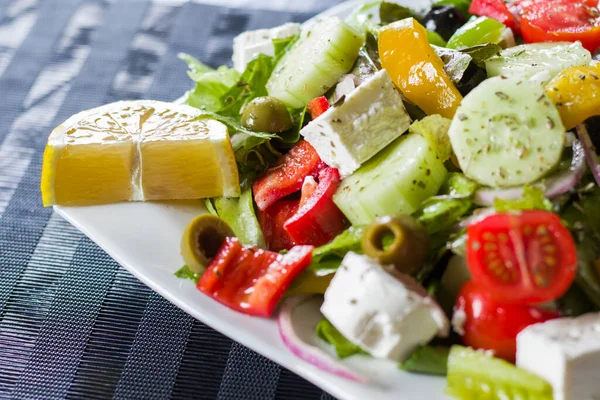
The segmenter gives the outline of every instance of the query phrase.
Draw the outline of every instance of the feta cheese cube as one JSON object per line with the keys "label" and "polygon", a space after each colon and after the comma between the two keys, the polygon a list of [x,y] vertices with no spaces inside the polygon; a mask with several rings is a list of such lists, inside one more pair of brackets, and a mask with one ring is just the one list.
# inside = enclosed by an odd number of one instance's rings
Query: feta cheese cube
{"label": "feta cheese cube", "polygon": [[533,325],[522,331],[517,337],[517,366],[536,374],[545,379],[554,387],[554,400],[591,400],[600,399],[600,313],[592,313],[576,318],[564,318]]}
{"label": "feta cheese cube", "polygon": [[245,32],[234,38],[233,45],[233,60],[234,68],[240,72],[243,72],[250,61],[260,54],[264,54],[270,56],[274,55],[273,39],[282,39],[297,35],[300,30],[300,24],[294,23],[286,23],[285,25],[270,29],[263,29]]}
{"label": "feta cheese cube", "polygon": [[334,106],[303,128],[301,133],[304,137],[315,149],[323,161],[328,165],[339,169],[341,176],[345,177],[351,174],[390,143],[408,130],[411,120],[403,104],[402,98],[390,78],[386,70],[381,70],[349,94],[341,105]]}
{"label": "feta cheese cube", "polygon": [[449,324],[445,314],[420,285],[410,276],[400,273],[393,267],[384,267],[369,257],[348,252],[325,293],[325,299],[321,309],[322,314],[349,340],[362,348],[377,358],[385,358],[397,361],[405,361],[419,345],[424,345],[437,335],[444,336],[448,334]]}

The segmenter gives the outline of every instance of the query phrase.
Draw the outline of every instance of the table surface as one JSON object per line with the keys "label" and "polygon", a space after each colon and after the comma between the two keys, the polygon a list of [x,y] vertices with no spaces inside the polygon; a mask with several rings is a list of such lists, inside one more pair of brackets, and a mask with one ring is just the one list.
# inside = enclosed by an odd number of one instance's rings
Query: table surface
{"label": "table surface", "polygon": [[78,111],[118,100],[147,98],[172,101],[191,87],[184,64],[175,57],[180,52],[190,53],[212,66],[230,63],[232,38],[244,30],[275,26],[290,21],[302,21],[340,0],[208,0],[204,3],[166,0],[0,0],[0,398],[22,399],[103,398],[162,399],[166,398],[239,399],[328,399],[332,397],[287,370],[227,338],[179,310],[139,282],[87,238],[47,208],[41,208],[39,181],[44,144],[51,129]]}

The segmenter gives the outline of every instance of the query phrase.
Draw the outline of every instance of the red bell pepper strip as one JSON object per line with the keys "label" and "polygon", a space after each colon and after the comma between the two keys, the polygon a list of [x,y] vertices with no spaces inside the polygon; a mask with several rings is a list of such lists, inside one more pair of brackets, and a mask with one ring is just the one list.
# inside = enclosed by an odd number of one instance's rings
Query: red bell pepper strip
{"label": "red bell pepper strip", "polygon": [[254,182],[252,186],[256,204],[259,210],[263,211],[279,200],[287,196],[300,190],[306,176],[317,176],[320,170],[326,167],[313,147],[306,140],[301,140],[271,168]]}
{"label": "red bell pepper strip", "polygon": [[308,105],[308,110],[313,120],[315,119],[328,110],[330,106],[328,101],[326,97],[322,96],[310,101]]}
{"label": "red bell pepper strip", "polygon": [[283,227],[285,222],[297,212],[299,208],[299,200],[280,200],[271,206],[266,210],[259,213],[259,220],[268,248],[273,251],[287,250],[295,245],[294,240]]}
{"label": "red bell pepper strip", "polygon": [[341,180],[338,169],[333,168],[326,168],[320,172],[318,186],[312,195],[299,209],[295,215],[285,222],[284,228],[295,242],[299,244],[309,244],[315,246],[320,246],[329,242],[338,234],[343,230],[346,225],[346,219],[342,213],[333,201],[333,196],[339,185]]}
{"label": "red bell pepper strip", "polygon": [[510,10],[506,3],[502,0],[473,0],[469,9],[469,13],[479,16],[484,16],[495,19],[512,29],[514,33],[518,33],[519,31],[517,19]]}
{"label": "red bell pepper strip", "polygon": [[311,262],[313,246],[296,246],[284,255],[254,247],[247,247],[242,245],[237,238],[227,238],[199,281],[197,287],[201,291],[215,300],[232,309],[245,314],[266,317],[270,316],[290,284]]}

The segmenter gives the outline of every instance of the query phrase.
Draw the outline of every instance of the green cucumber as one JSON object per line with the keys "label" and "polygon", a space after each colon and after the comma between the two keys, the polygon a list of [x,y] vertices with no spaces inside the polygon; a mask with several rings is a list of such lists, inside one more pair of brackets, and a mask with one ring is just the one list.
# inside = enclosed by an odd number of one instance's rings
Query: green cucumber
{"label": "green cucumber", "polygon": [[353,225],[357,226],[369,224],[378,216],[405,214],[411,214],[418,210],[424,200],[436,194],[447,177],[447,170],[427,140],[416,134],[408,134],[399,138],[366,163],[355,173],[343,180],[334,197],[334,201]]}
{"label": "green cucumber", "polygon": [[482,352],[460,346],[453,346],[450,352],[448,363],[447,385],[446,392],[450,395],[458,399],[499,400],[553,400],[552,386],[543,379],[506,361],[495,358]]}
{"label": "green cucumber", "polygon": [[504,76],[508,77],[519,76],[537,81],[544,85],[566,68],[587,65],[592,61],[591,53],[583,47],[580,42],[571,43],[569,42],[559,42],[557,43],[547,43],[525,44],[503,50],[499,55],[491,58],[486,61],[486,69],[489,77],[500,76]]}
{"label": "green cucumber", "polygon": [[296,44],[278,63],[267,84],[268,95],[278,98],[291,108],[301,108],[313,99],[322,95],[335,85],[341,76],[349,71],[352,67],[364,42],[364,36],[338,18],[333,17],[322,20],[303,33],[300,39]]}
{"label": "green cucumber", "polygon": [[465,175],[483,185],[494,187],[507,187],[525,185],[536,181],[548,173],[559,163],[565,143],[565,130],[557,109],[541,87],[534,82],[518,78],[495,77],[485,81],[467,95],[458,109],[450,127],[449,134],[454,151]]}

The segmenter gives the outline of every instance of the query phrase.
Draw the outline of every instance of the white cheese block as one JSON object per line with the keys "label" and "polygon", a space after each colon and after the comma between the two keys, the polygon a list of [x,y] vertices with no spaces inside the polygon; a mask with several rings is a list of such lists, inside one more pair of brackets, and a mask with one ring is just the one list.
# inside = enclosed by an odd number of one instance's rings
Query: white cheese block
{"label": "white cheese block", "polygon": [[250,61],[260,54],[264,54],[270,56],[274,55],[273,39],[282,39],[297,35],[300,30],[300,24],[294,23],[286,23],[285,25],[270,29],[263,29],[245,32],[234,38],[233,45],[233,60],[234,68],[240,72],[243,72]]}
{"label": "white cheese block", "polygon": [[399,273],[392,267],[384,267],[369,257],[348,252],[327,289],[321,311],[326,318],[349,340],[362,348],[374,357],[402,361],[406,360],[418,346],[426,344],[437,335],[446,336],[449,330],[449,323],[443,311],[419,284],[410,276]]}
{"label": "white cheese block", "polygon": [[401,96],[395,87],[386,70],[381,70],[349,94],[341,105],[333,106],[320,116],[308,124],[301,132],[304,137],[315,149],[323,161],[331,167],[338,168],[342,177],[348,176],[390,143],[408,130],[411,120],[403,104]]}
{"label": "white cheese block", "polygon": [[554,400],[593,400],[600,399],[600,313],[592,313],[576,318],[564,318],[533,325],[522,331],[517,338],[517,366],[534,373],[547,380],[554,388]]}

